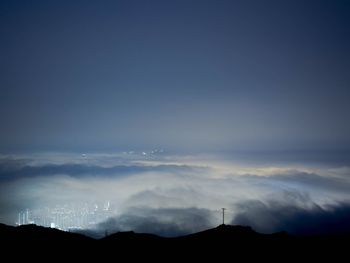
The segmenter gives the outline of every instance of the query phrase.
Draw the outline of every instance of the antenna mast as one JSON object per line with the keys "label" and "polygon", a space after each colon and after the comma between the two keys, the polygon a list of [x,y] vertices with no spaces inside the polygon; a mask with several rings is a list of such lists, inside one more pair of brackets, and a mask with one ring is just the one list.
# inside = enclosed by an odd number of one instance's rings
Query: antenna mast
{"label": "antenna mast", "polygon": [[226,208],[222,208],[222,222],[223,226],[225,223],[224,218],[225,220],[225,212]]}

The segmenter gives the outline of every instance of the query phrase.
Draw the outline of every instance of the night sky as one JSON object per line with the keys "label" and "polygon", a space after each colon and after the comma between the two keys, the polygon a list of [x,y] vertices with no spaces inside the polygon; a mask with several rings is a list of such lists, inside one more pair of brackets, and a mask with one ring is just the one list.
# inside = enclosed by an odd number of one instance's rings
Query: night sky
{"label": "night sky", "polygon": [[1,148],[7,150],[98,149],[96,150],[155,146],[209,150],[293,148],[350,148],[349,86],[350,7],[348,1],[1,1],[0,11],[1,23],[1,116]]}
{"label": "night sky", "polygon": [[[343,222],[350,214],[350,4],[347,0],[311,1],[234,1],[216,0],[132,1],[87,0],[33,1],[2,0],[0,7],[0,221],[13,225],[18,211],[59,203],[86,200],[88,191],[97,200],[113,200],[118,216],[102,223],[118,230],[127,228],[169,235],[188,232],[215,225],[215,211],[225,205],[233,223],[248,224],[261,231],[269,232],[286,229],[294,233],[320,232],[328,222],[341,226],[333,231],[350,231],[350,225]],[[160,231],[144,227],[155,212],[179,222],[181,213],[191,218],[190,207],[203,220],[195,226],[184,224],[178,229]],[[316,227],[308,232],[306,221]],[[131,207],[136,208],[137,216],[128,212]],[[166,219],[157,223],[168,226]],[[270,223],[273,216],[278,222]]]}

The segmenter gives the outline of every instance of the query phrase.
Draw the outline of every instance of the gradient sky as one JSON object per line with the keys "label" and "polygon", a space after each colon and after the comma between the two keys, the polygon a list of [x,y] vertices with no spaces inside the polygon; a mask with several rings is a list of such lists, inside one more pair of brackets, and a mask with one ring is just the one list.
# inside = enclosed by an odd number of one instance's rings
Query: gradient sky
{"label": "gradient sky", "polygon": [[350,1],[194,1],[74,1],[11,1],[0,2],[0,125],[0,152],[14,151],[101,150],[163,147],[169,149],[189,151],[284,150],[348,151],[350,147],[350,31]]}

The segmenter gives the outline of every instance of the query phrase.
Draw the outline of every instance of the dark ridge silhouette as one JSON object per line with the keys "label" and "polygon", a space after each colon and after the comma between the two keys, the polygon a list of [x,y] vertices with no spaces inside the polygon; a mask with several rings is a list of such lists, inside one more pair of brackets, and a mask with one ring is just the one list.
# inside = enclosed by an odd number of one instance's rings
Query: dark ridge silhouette
{"label": "dark ridge silhouette", "polygon": [[50,242],[54,243],[59,242],[90,242],[95,241],[91,238],[83,235],[63,231],[53,228],[48,228],[40,226],[30,224],[28,225],[24,225],[16,227],[0,224],[0,241],[3,242],[46,242],[50,243]]}
{"label": "dark ridge silhouette", "polygon": [[108,236],[101,239],[104,242],[136,242],[134,241],[141,242],[158,241],[162,240],[163,241],[167,239],[153,234],[141,233],[136,233],[133,231],[128,231],[126,232],[118,232]]}
{"label": "dark ridge silhouette", "polygon": [[333,260],[345,256],[350,240],[350,235],[298,237],[289,235],[285,232],[270,234],[263,234],[256,232],[248,226],[221,225],[215,228],[184,236],[172,238],[167,238],[145,233],[136,233],[132,231],[115,233],[101,239],[94,239],[80,234],[61,231],[60,230],[33,225],[25,225],[17,227],[0,224],[0,239],[3,255],[19,258],[43,260],[48,258],[43,256],[49,254],[54,258],[64,260],[68,257],[83,260],[115,258],[125,258],[133,259],[141,257],[145,260],[164,260],[164,254],[170,259],[182,260],[186,258],[200,259],[217,258],[243,258],[250,259],[258,257],[262,260],[281,261],[293,259],[297,260],[309,258],[314,259],[329,259]]}
{"label": "dark ridge silhouette", "polygon": [[238,226],[226,225],[222,224],[215,228],[192,234],[185,236],[179,238],[184,239],[200,239],[198,240],[209,238],[212,240],[219,240],[223,238],[229,238],[233,239],[242,238],[248,238],[248,239],[257,237],[259,234],[252,229],[251,227],[247,226]]}

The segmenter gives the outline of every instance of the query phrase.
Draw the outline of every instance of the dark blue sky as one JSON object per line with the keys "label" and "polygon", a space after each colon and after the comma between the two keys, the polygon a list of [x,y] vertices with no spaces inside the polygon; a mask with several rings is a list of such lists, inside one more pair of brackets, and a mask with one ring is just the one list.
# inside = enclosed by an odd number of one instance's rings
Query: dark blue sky
{"label": "dark blue sky", "polygon": [[57,150],[101,150],[160,147],[179,150],[219,151],[250,150],[350,150],[350,1],[129,1],[10,1],[0,2],[0,126],[0,151]]}

